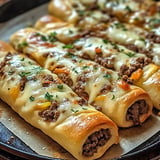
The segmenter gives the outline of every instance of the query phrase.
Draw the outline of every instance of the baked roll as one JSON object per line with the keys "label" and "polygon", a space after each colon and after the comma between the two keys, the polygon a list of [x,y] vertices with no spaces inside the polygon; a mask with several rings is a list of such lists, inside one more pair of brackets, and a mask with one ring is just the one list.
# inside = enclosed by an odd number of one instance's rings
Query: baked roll
{"label": "baked roll", "polygon": [[[93,35],[88,35],[85,37],[81,36],[81,38],[79,38],[73,37],[75,38],[73,42],[71,43],[73,47],[72,52],[73,54],[83,58],[92,60],[107,68],[117,71],[119,75],[124,80],[140,87],[147,91],[151,98],[155,107],[160,110],[160,104],[159,106],[160,99],[157,95],[160,91],[158,83],[160,81],[159,76],[159,66],[153,64],[152,60],[145,55],[132,51],[121,45],[116,44],[103,38],[96,37]],[[43,17],[38,20],[35,26],[38,29],[48,35],[53,34],[51,33],[56,32],[56,37],[58,40],[63,42],[63,39],[61,37],[66,37],[64,36],[59,37],[59,33],[56,30],[48,27],[49,25],[54,24],[56,27],[57,21],[53,21],[53,17],[48,15]],[[74,30],[74,35],[76,34],[80,36],[80,32],[78,30]],[[156,60],[158,64],[160,62],[157,58]],[[60,26],[58,31],[62,30]],[[130,38],[131,40],[131,38],[128,34],[128,38]],[[62,31],[60,35],[64,34],[63,33]],[[62,24],[67,22],[61,22]],[[112,34],[112,37],[114,37],[114,34]],[[68,29],[69,31],[69,27],[68,25]],[[65,29],[67,30],[67,26]],[[117,33],[115,36],[118,35]],[[128,31],[123,31],[126,32]]]}
{"label": "baked roll", "polygon": [[[90,30],[96,32],[95,35],[104,37],[115,43],[121,44],[134,51],[146,54],[153,56],[154,63],[160,65],[159,51],[160,49],[160,35],[159,31],[160,27],[160,18],[158,10],[158,4],[154,3],[150,1],[148,3],[148,7],[142,2],[133,1],[129,0],[125,1],[121,1],[117,3],[114,1],[87,1],[80,0],[75,2],[71,0],[66,2],[62,0],[58,1],[59,0],[52,0],[49,5],[49,11],[51,14],[56,16],[67,22],[72,23],[81,28],[88,31]],[[146,8],[151,7],[151,9],[155,7],[155,16],[150,19],[151,23],[155,22],[158,26],[157,28],[152,26],[153,29],[147,31],[144,29],[131,24],[127,24],[117,20],[115,20],[115,17],[109,15],[111,11],[116,12],[116,8],[122,10],[118,12],[122,18],[125,17],[123,14],[126,14],[128,8],[133,8],[137,10],[139,7]],[[94,12],[100,12],[101,16],[97,16],[96,21],[93,17],[92,22],[88,20],[88,11],[92,17],[93,14],[94,16]],[[72,12],[76,13],[77,21],[72,22],[69,18],[72,15],[67,15],[67,13],[72,13]],[[67,18],[61,17],[62,14],[66,14]],[[107,16],[106,20],[102,19],[103,15]],[[65,13],[62,9],[63,7],[67,9]],[[79,14],[79,11],[83,12],[83,14]],[[147,18],[144,16],[137,16],[142,17]],[[60,3],[62,5],[56,5]],[[145,12],[146,14],[150,12]],[[123,8],[127,8],[126,10]],[[143,11],[146,9],[142,9]],[[135,10],[135,14],[137,13]]]}
{"label": "baked roll", "polygon": [[[55,16],[63,20],[72,24],[76,24],[76,25],[81,27],[82,28],[89,29],[94,27],[95,29],[103,27],[104,23],[105,21],[105,23],[109,21],[110,21],[110,16],[101,12],[99,9],[99,7],[93,6],[94,7],[86,5],[87,4],[94,1],[83,1],[83,4],[81,0],[52,0],[49,5],[48,8],[50,14]],[[95,4],[95,1],[94,2]]]}
{"label": "baked roll", "polygon": [[[67,1],[63,0],[52,0],[49,5],[48,9],[50,14],[51,14],[58,17],[67,22],[76,24],[83,21],[85,19],[86,19],[86,21],[90,11],[90,15],[92,18],[92,14],[96,11],[98,11],[100,15],[101,13],[102,15],[101,19],[97,17],[96,22],[97,20],[100,22],[104,22],[102,19],[103,15],[107,15],[105,16],[111,15],[110,19],[117,18],[120,22],[124,22],[128,23],[133,24],[151,32],[153,32],[157,35],[160,35],[159,31],[160,27],[160,16],[159,14],[160,2],[156,2],[151,0],[143,0],[139,1],[135,0],[124,0],[126,1],[121,0],[117,1],[113,0],[96,0],[98,1],[92,0],[75,0],[77,1],[71,0]],[[94,21],[94,18],[91,20]]]}
{"label": "baked roll", "polygon": [[[159,16],[160,9],[159,11],[160,3],[158,2],[157,2],[150,0],[143,0],[139,1],[135,0],[127,0],[125,1],[121,0],[116,3],[116,1],[112,0],[108,0],[102,1],[98,0],[96,4],[93,1],[89,4],[93,6],[97,5],[101,11],[111,14],[111,15],[116,17],[122,22],[124,22],[136,25],[145,29],[149,31],[153,31],[153,32],[158,33],[158,29],[160,26],[160,14]],[[156,31],[157,29],[157,32]]]}
{"label": "baked roll", "polygon": [[[100,110],[114,121],[118,126],[123,127],[130,127],[134,125],[137,125],[145,121],[152,111],[152,103],[149,96],[145,91],[138,87],[130,85],[125,82],[121,79],[120,80],[117,72],[112,71],[101,66],[94,62],[87,60],[82,59],[72,54],[72,45],[66,45],[57,41],[51,42],[52,39],[49,35],[48,37],[32,28],[27,28],[19,31],[12,35],[11,40],[12,45],[18,50],[30,56],[36,60],[43,67],[48,69],[58,75],[60,79],[70,87],[81,97],[90,104],[94,106],[99,110]],[[22,43],[26,43],[28,45],[23,46]]]}
{"label": "baked roll", "polygon": [[117,127],[114,122],[110,120],[107,116],[96,110],[91,106],[84,103],[82,99],[80,98],[66,85],[54,74],[38,65],[32,60],[21,54],[17,54],[10,46],[4,42],[0,42],[0,98],[9,105],[23,118],[32,125],[37,128],[43,131],[44,133],[52,138],[73,155],[76,159],[81,160],[90,160],[95,159],[101,157],[108,148],[114,144],[118,143],[118,131]]}

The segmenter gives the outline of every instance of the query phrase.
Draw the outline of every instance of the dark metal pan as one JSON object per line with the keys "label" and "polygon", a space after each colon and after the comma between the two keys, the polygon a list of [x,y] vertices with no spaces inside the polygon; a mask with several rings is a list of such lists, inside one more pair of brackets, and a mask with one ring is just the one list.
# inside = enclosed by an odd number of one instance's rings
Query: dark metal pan
{"label": "dark metal pan", "polygon": [[[52,158],[40,155],[35,152],[15,135],[9,130],[1,123],[0,124],[0,160],[20,160],[24,159],[37,160],[59,160],[61,159]],[[130,160],[134,159],[137,160],[160,159],[160,129],[158,132],[153,135],[153,136],[143,143],[129,152],[125,154],[118,158],[118,160]],[[9,20],[16,16],[36,7],[49,1],[50,0],[3,0],[4,3],[0,3],[0,22],[4,22]]]}
{"label": "dark metal pan", "polygon": [[[6,160],[10,160],[8,159],[14,160],[18,160],[21,158],[21,160],[22,160],[22,158],[36,160],[59,160],[61,159],[47,157],[45,156],[39,155],[36,153],[28,146],[24,143],[15,135],[9,130],[1,123],[0,124],[0,154],[0,158],[6,158]],[[136,148],[117,159],[118,160],[132,160],[133,158],[137,160],[142,160],[140,159],[146,160],[150,159],[154,157],[160,158],[160,131],[155,134],[155,135],[148,139],[148,140],[137,147]],[[11,137],[13,137],[15,138],[11,140]]]}

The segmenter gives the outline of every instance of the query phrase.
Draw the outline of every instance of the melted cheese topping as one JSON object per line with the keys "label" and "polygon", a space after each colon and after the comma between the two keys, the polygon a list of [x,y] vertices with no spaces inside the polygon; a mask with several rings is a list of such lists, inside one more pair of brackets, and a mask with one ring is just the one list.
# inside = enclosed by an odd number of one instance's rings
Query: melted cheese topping
{"label": "melted cheese topping", "polygon": [[[119,100],[117,97],[122,96],[131,91],[130,89],[128,90],[118,85],[119,81],[121,82],[117,73],[106,69],[97,64],[97,63],[86,60],[81,59],[69,53],[69,51],[67,47],[73,47],[71,46],[67,46],[59,42],[54,42],[55,47],[50,47],[43,44],[44,43],[49,43],[46,41],[40,41],[39,38],[36,38],[32,36],[31,35],[35,35],[35,30],[30,30],[30,35],[28,35],[27,36],[28,29],[24,29],[23,31],[23,35],[20,40],[20,38],[18,33],[12,36],[11,40],[14,45],[17,46],[22,42],[22,39],[24,42],[24,37],[27,39],[25,39],[28,44],[27,46],[22,48],[22,50],[26,53],[27,53],[36,58],[37,61],[43,57],[47,53],[49,53],[43,63],[45,68],[47,68],[53,71],[60,66],[64,67],[68,72],[69,77],[70,77],[73,82],[72,89],[75,90],[75,86],[76,87],[80,85],[83,87],[85,92],[88,93],[89,97],[88,102],[91,103],[95,101],[99,101],[99,99],[95,99],[101,95],[103,95],[103,99],[100,98],[101,100],[101,105],[103,113],[107,113],[109,109],[110,110],[107,106],[107,99],[112,99],[113,107],[116,106]],[[91,42],[96,42],[96,46],[104,42],[99,40],[101,39],[92,38],[94,39],[88,39],[87,44],[87,46]],[[32,41],[28,41],[28,39],[38,39],[37,43],[31,44]],[[95,47],[90,46],[92,51]],[[80,82],[81,77],[85,78],[81,81]],[[105,89],[108,85],[109,89]],[[126,54],[122,54],[123,57]],[[41,36],[43,35],[41,32]],[[136,88],[135,86],[132,88]],[[109,47],[112,48],[112,46]],[[16,39],[18,38],[19,40]],[[107,51],[107,46],[106,49]],[[45,51],[46,48],[46,52]]]}
{"label": "melted cheese topping", "polygon": [[[11,58],[3,68],[4,75],[0,78],[0,82],[1,90],[0,97],[10,105],[13,106],[16,111],[21,114],[29,117],[31,113],[35,112],[34,113],[39,120],[42,121],[42,117],[38,116],[38,112],[47,109],[51,105],[50,101],[56,100],[59,105],[58,110],[60,113],[60,115],[56,122],[52,124],[53,126],[58,124],[69,116],[78,112],[83,111],[83,107],[86,110],[95,110],[92,107],[83,105],[83,106],[78,105],[78,101],[81,100],[70,88],[61,82],[56,75],[47,70],[40,67],[33,61],[21,55],[12,55]],[[54,81],[57,83],[52,82],[46,87],[42,87],[43,77],[48,75],[52,76]],[[24,90],[20,90],[20,86],[22,78],[26,79]],[[4,58],[0,58],[0,62],[4,62]],[[5,95],[10,95],[10,98],[6,97]]]}
{"label": "melted cheese topping", "polygon": [[[32,33],[30,37],[29,35],[28,38],[24,39],[22,38],[27,36],[23,35],[21,40],[17,44],[16,39],[15,43],[18,49],[19,44],[26,40],[27,44],[27,47],[24,47],[24,52],[28,53],[32,55],[34,53],[38,53],[38,59],[39,63],[43,63],[41,61],[42,57],[46,57],[44,55],[48,53],[48,57],[45,61],[43,66],[53,71],[59,66],[65,66],[66,69],[69,70],[69,78],[70,76],[73,82],[73,89],[77,84],[79,76],[84,76],[86,80],[85,85],[84,83],[85,88],[85,92],[88,93],[89,97],[89,103],[93,102],[95,98],[100,92],[104,85],[112,85],[110,81],[113,81],[112,78],[114,79],[117,78],[118,80],[118,76],[116,77],[112,77],[112,71],[108,71],[108,72],[102,67],[101,67],[95,63],[90,61],[83,60],[75,56],[71,55],[69,55],[68,49],[65,49],[65,45],[59,42],[55,42],[53,47],[49,47],[45,45],[40,44],[47,43],[32,36],[33,35]],[[109,78],[104,77],[108,74]],[[67,56],[69,57],[67,59],[66,55]],[[36,42],[33,40],[37,40]]]}
{"label": "melted cheese topping", "polygon": [[156,60],[158,57],[158,60],[160,56],[159,52],[160,44],[156,43],[158,44],[152,42],[147,39],[146,38],[147,32],[142,29],[131,25],[114,22],[113,24],[110,24],[106,32],[106,34],[111,41],[124,45],[133,44],[139,48],[141,48],[145,50],[148,50],[154,58],[154,62],[159,65],[160,63]]}
{"label": "melted cheese topping", "polygon": [[81,48],[81,50],[74,53],[77,55],[81,57],[83,57],[83,53],[87,54],[90,58],[94,60],[97,54],[96,52],[96,48],[99,47],[101,50],[103,59],[104,58],[109,58],[113,57],[114,58],[113,62],[114,68],[116,71],[119,71],[122,65],[125,64],[129,66],[132,63],[139,57],[145,57],[145,55],[137,53],[134,52],[120,45],[116,45],[116,49],[115,46],[115,45],[111,43],[100,38],[95,37],[92,37],[88,38],[83,38],[78,41],[75,42],[74,45]]}

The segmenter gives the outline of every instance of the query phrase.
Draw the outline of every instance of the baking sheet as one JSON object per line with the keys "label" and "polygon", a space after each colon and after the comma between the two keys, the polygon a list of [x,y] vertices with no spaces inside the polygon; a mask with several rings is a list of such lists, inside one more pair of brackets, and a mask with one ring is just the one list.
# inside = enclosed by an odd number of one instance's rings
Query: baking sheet
{"label": "baking sheet", "polygon": [[[0,101],[0,122],[2,123],[9,129],[18,137],[32,149],[37,153],[41,155],[57,158],[67,159],[71,160],[75,159],[66,151],[59,145],[44,134],[39,130],[34,128],[28,124],[13,111],[12,111],[10,107],[4,103],[5,102]],[[152,136],[158,131],[160,130],[160,117],[153,114],[142,126],[138,126],[133,128],[123,129],[119,129],[120,137],[120,143],[117,145],[112,146],[99,160],[107,160],[111,159],[116,158],[130,151],[145,141]],[[33,26],[36,20],[47,13],[47,9],[48,3],[28,12],[9,21],[5,23],[0,24],[0,39],[6,41],[8,41],[11,34],[12,34],[16,31],[22,28],[30,26]]]}

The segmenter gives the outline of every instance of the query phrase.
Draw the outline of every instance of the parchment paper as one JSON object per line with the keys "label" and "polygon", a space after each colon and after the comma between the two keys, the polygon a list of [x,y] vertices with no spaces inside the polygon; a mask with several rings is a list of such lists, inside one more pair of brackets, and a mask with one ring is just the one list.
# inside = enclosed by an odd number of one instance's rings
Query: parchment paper
{"label": "parchment paper", "polygon": [[[59,145],[40,131],[40,130],[34,128],[17,115],[10,107],[0,100],[0,122],[2,123],[31,148],[36,152],[41,155],[43,155],[56,158],[63,158],[71,160],[75,159],[66,151]],[[101,160],[107,160],[118,157],[128,152],[145,141],[152,136],[158,131],[160,130],[160,117],[158,116],[153,115],[141,126],[125,129],[119,129],[120,137],[120,143],[117,145],[112,146],[104,155],[104,156],[99,159]],[[22,28],[34,25],[35,21],[42,16],[46,14],[47,14],[47,8],[48,4],[46,4],[41,6],[19,16],[5,23],[1,24],[0,25],[0,39],[6,41],[8,41],[11,34],[12,34],[16,31]]]}

